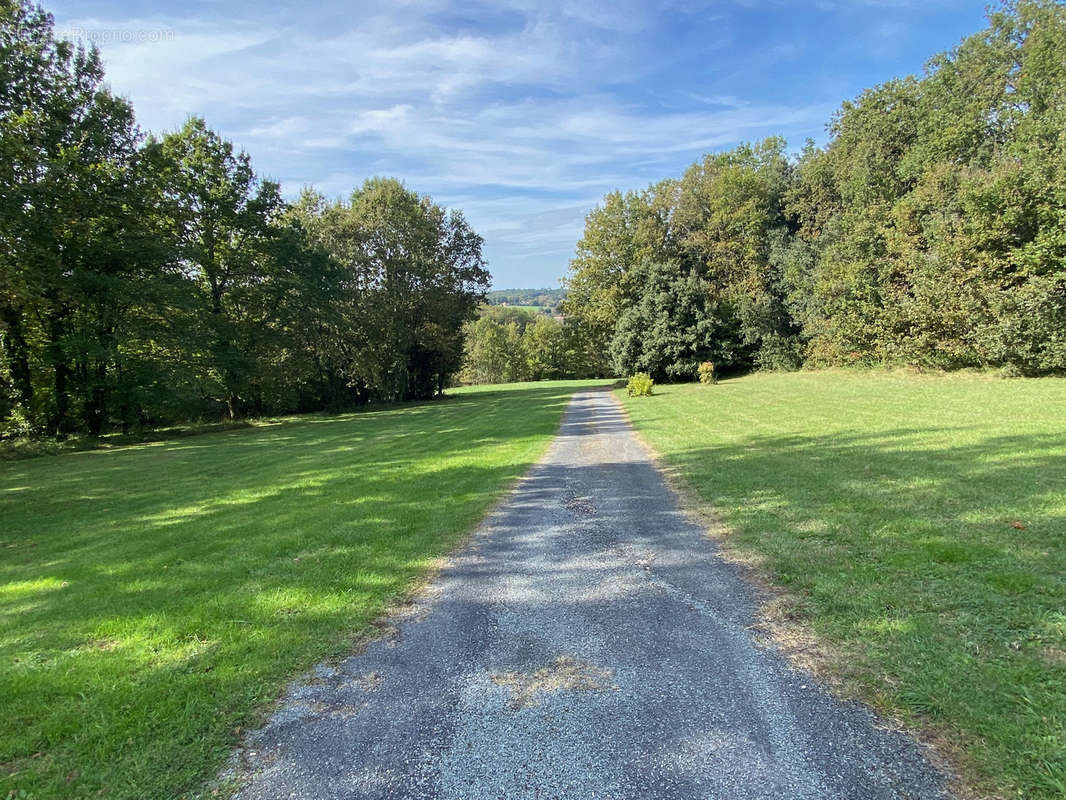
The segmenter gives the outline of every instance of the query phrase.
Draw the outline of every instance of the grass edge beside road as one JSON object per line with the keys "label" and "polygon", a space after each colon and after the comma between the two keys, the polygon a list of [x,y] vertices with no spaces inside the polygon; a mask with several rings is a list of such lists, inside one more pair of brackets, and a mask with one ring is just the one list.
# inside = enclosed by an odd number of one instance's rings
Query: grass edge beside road
{"label": "grass edge beside road", "polygon": [[635,437],[646,450],[678,502],[680,511],[703,530],[714,543],[718,557],[739,568],[756,595],[756,623],[752,630],[760,646],[770,647],[784,657],[792,666],[810,674],[821,685],[842,700],[862,703],[875,711],[894,728],[907,732],[923,745],[930,760],[950,777],[952,793],[961,800],[999,800],[999,796],[978,791],[966,777],[974,771],[964,751],[950,732],[928,720],[907,719],[897,707],[880,703],[863,682],[840,669],[852,653],[818,635],[802,612],[803,596],[777,583],[763,556],[738,544],[732,535],[734,531],[723,521],[719,511],[702,500],[697,489],[678,466],[671,463],[632,422],[628,409],[620,400],[625,389],[612,392],[633,428]]}
{"label": "grass edge beside road", "polygon": [[[711,466],[704,466],[702,488],[686,469],[696,452],[669,452],[658,446],[648,434],[662,434],[667,420],[675,421],[683,412],[652,410],[657,398],[628,398],[622,390],[613,394],[679,499],[682,510],[700,524],[714,540],[723,558],[741,567],[759,595],[760,607],[756,632],[796,666],[810,672],[838,696],[867,704],[894,726],[907,730],[931,749],[934,761],[945,767],[954,780],[952,788],[961,798],[1030,797],[1031,788],[1015,785],[1001,764],[991,769],[975,756],[977,738],[956,726],[951,719],[938,718],[900,703],[887,673],[878,671],[877,664],[864,649],[817,631],[810,609],[810,596],[802,590],[784,584],[771,565],[773,548],[753,545],[752,519],[720,507],[712,499],[717,490],[706,483]],[[827,370],[825,380],[910,380],[911,376]],[[676,394],[677,390],[714,393],[714,387],[700,388],[689,384],[682,387],[664,386],[657,402],[684,403]],[[1001,379],[982,375],[922,376],[915,379],[922,381],[988,381],[998,383]],[[721,469],[737,469],[733,460],[744,458],[735,451],[719,446],[724,451]],[[684,409],[693,421],[696,413],[707,409],[693,405]],[[1058,797],[1057,790],[1045,786],[1039,797]],[[1048,723],[1048,735],[1061,734],[1052,721]],[[1008,385],[1015,387],[1040,385],[1018,381]],[[1066,390],[1066,380],[1056,385]],[[671,442],[676,447],[681,435]]]}
{"label": "grass edge beside road", "polygon": [[192,797],[210,784],[247,729],[263,722],[286,686],[316,664],[344,657],[374,634],[374,620],[432,579],[433,571],[470,536],[551,444],[571,396],[589,383],[547,383],[465,389],[451,401],[378,409],[330,418],[295,418],[276,424],[142,445],[70,453],[0,464],[0,511],[11,524],[0,538],[10,558],[3,566],[0,687],[11,693],[9,738],[3,749],[0,797],[23,790],[31,797],[130,797]]}

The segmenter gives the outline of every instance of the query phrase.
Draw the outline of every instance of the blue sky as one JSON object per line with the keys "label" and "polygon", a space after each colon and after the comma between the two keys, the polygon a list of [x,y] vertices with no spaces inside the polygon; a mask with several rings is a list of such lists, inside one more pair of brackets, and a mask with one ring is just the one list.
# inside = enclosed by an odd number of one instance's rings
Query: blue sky
{"label": "blue sky", "polygon": [[808,136],[822,143],[832,110],[867,86],[920,70],[926,59],[984,26],[983,2],[955,0],[737,0],[733,2],[607,2],[507,0],[497,3],[445,0],[348,3],[46,1],[60,32],[99,43],[114,91],[131,97],[143,128],[158,132],[174,129],[193,112],[249,152],[259,173],[280,180],[288,196],[310,183],[332,197],[346,195],[370,175],[393,175],[448,206],[461,207],[485,243],[496,287],[556,286],[580,236],[584,215],[608,190],[637,188],[679,173],[702,154],[773,134],[784,135],[796,151]]}

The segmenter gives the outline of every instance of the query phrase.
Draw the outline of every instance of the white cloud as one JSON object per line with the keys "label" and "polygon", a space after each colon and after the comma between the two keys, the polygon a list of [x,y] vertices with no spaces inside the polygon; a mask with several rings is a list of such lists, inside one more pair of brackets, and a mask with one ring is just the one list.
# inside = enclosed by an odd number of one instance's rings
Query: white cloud
{"label": "white cloud", "polygon": [[356,119],[348,126],[348,133],[356,135],[364,133],[375,133],[387,135],[396,130],[407,127],[405,123],[412,117],[413,106],[409,104],[399,104],[386,109],[373,109],[360,112],[356,115]]}
{"label": "white cloud", "polygon": [[[839,98],[745,96],[744,81],[775,63],[802,55],[794,43],[744,41],[728,25],[730,4],[707,5],[683,0],[600,2],[596,0],[412,1],[366,0],[355,13],[348,4],[324,5],[311,18],[301,9],[231,5],[151,15],[57,13],[58,28],[92,31],[166,31],[169,36],[100,42],[113,90],[131,97],[142,125],[156,131],[175,129],[193,112],[249,150],[259,171],[282,181],[289,194],[312,182],[330,196],[345,195],[368,175],[387,174],[404,178],[411,187],[463,208],[474,226],[484,234],[501,283],[516,284],[515,272],[543,271],[532,283],[548,283],[563,272],[588,210],[607,189],[639,187],[679,172],[703,152],[771,134],[817,135]],[[702,28],[688,52],[675,49],[664,30],[681,16]],[[678,58],[690,55],[686,71],[678,73]]]}

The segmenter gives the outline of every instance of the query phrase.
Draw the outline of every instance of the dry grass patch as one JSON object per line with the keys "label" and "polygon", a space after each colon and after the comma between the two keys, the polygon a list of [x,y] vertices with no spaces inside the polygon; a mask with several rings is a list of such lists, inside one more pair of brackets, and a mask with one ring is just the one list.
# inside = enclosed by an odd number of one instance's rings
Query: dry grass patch
{"label": "dry grass patch", "polygon": [[551,665],[532,672],[509,672],[492,675],[493,683],[511,688],[510,708],[517,710],[537,705],[544,694],[560,692],[587,691],[603,692],[617,689],[612,680],[613,675],[610,670],[587,664],[568,655],[560,655]]}

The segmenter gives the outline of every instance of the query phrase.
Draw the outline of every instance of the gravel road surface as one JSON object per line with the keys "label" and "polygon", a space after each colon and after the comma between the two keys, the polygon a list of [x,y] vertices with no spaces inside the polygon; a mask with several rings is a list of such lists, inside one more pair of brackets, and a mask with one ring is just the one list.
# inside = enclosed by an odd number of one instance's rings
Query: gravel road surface
{"label": "gravel road surface", "polygon": [[393,620],[384,637],[335,667],[320,667],[313,678],[292,687],[267,725],[250,735],[237,758],[241,800],[336,798],[781,798],[947,798],[946,781],[910,738],[886,729],[863,707],[836,700],[771,650],[759,647],[751,630],[757,595],[733,567],[716,556],[715,545],[698,526],[681,514],[670,490],[609,393],[590,390],[576,395],[547,454],[454,558],[420,600]]}

